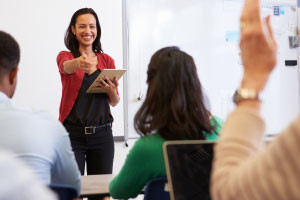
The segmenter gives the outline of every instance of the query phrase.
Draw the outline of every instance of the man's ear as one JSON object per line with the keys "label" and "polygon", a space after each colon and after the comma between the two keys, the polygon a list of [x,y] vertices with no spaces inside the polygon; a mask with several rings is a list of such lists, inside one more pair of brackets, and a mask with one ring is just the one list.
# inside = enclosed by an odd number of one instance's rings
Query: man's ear
{"label": "man's ear", "polygon": [[16,68],[15,68],[12,70],[11,71],[9,74],[9,81],[11,85],[15,84],[17,80],[17,74],[19,69],[18,68],[17,66]]}

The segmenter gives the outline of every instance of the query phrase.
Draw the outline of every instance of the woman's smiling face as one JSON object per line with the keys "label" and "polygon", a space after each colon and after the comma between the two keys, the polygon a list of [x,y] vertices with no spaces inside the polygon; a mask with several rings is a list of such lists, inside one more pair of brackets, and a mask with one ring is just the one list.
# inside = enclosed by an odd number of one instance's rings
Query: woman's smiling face
{"label": "woman's smiling face", "polygon": [[92,45],[95,40],[97,36],[97,28],[96,21],[95,17],[91,14],[84,14],[77,17],[75,26],[76,27],[72,26],[72,30],[73,34],[75,34],[80,46],[85,47],[87,47],[92,46]]}

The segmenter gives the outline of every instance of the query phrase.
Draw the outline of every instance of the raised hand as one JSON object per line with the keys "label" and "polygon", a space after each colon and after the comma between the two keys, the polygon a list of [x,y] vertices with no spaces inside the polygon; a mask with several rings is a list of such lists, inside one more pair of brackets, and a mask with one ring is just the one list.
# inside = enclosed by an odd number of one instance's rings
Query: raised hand
{"label": "raised hand", "polygon": [[258,91],[262,91],[266,83],[270,74],[276,65],[277,59],[277,47],[272,30],[270,23],[270,16],[263,20],[261,20],[260,11],[260,0],[245,0],[245,2],[241,18],[241,38],[240,45],[242,56],[242,60],[244,68],[244,75],[242,83],[242,87],[246,88],[254,89]]}

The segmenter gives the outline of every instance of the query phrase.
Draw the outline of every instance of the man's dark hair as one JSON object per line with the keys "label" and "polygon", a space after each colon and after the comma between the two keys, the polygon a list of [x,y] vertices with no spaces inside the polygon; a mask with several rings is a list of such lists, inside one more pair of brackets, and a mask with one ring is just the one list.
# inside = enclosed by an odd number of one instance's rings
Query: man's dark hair
{"label": "man's dark hair", "polygon": [[2,76],[7,74],[18,66],[20,58],[20,49],[18,44],[14,38],[9,34],[3,31],[0,31],[0,78],[2,78]]}

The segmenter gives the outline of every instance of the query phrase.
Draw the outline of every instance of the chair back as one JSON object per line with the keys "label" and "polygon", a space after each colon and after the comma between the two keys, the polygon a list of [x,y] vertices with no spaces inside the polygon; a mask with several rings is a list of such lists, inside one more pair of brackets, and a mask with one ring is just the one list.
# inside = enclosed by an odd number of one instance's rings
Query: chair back
{"label": "chair back", "polygon": [[160,178],[156,178],[152,179],[147,183],[144,195],[144,200],[170,200],[170,196],[168,191],[167,193],[165,190],[165,184],[167,183],[167,179],[166,177],[162,177]]}
{"label": "chair back", "polygon": [[59,200],[71,200],[75,198],[77,198],[80,196],[77,193],[76,189],[73,186],[61,184],[50,184],[49,187],[52,191],[57,194]]}

